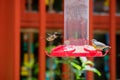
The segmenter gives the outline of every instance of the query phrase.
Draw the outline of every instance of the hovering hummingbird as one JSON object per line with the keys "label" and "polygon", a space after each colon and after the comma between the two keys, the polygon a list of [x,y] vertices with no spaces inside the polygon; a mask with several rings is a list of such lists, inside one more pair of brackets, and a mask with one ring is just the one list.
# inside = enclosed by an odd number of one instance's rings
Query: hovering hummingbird
{"label": "hovering hummingbird", "polygon": [[102,51],[106,52],[104,51],[109,51],[109,50],[111,47],[104,44],[105,43],[100,42],[95,39],[92,39],[92,44],[94,48],[98,50]]}
{"label": "hovering hummingbird", "polygon": [[51,41],[55,40],[58,36],[57,37],[58,32],[54,32],[54,34],[48,34],[47,32],[48,36],[46,39],[47,41]]}

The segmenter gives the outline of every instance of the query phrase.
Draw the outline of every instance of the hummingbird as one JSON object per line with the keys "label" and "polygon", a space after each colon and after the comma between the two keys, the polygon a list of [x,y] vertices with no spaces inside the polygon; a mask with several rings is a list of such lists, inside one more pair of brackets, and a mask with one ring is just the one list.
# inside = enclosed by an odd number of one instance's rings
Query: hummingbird
{"label": "hummingbird", "polygon": [[55,40],[58,36],[58,34],[57,36],[58,32],[54,32],[54,34],[51,34],[47,33],[48,37],[46,39],[47,41],[51,41]]}
{"label": "hummingbird", "polygon": [[111,47],[103,43],[96,40],[97,39],[92,39],[92,44],[95,49],[105,52],[110,50],[108,49],[112,48]]}

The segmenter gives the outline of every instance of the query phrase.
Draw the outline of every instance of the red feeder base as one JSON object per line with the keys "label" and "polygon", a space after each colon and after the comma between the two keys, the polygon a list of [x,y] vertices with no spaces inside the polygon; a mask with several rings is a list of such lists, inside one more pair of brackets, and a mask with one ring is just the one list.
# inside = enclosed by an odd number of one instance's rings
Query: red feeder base
{"label": "red feeder base", "polygon": [[70,45],[64,46],[66,45],[60,45],[58,46],[51,51],[51,54],[47,55],[49,54],[46,55],[53,57],[100,57],[104,56],[109,52],[107,52],[103,55],[102,51],[100,51],[96,50],[93,46],[88,45],[80,46]]}

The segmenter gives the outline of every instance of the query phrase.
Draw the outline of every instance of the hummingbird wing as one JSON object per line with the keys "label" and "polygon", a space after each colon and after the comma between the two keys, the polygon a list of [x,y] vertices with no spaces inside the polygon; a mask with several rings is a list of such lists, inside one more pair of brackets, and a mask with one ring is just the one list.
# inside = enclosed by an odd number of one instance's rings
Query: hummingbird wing
{"label": "hummingbird wing", "polygon": [[48,36],[51,36],[51,34],[47,33]]}
{"label": "hummingbird wing", "polygon": [[96,41],[94,41],[94,43],[95,45],[100,47],[101,45],[101,47],[106,46],[104,43]]}

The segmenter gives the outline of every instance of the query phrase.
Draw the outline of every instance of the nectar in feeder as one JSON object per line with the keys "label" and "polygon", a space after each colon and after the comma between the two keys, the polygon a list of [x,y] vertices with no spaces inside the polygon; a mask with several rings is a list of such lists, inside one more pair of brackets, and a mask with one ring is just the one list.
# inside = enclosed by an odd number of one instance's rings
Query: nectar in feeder
{"label": "nectar in feeder", "polygon": [[64,5],[64,43],[65,45],[68,44],[69,41],[69,45],[84,45],[88,44],[89,38],[89,0],[65,0]]}

